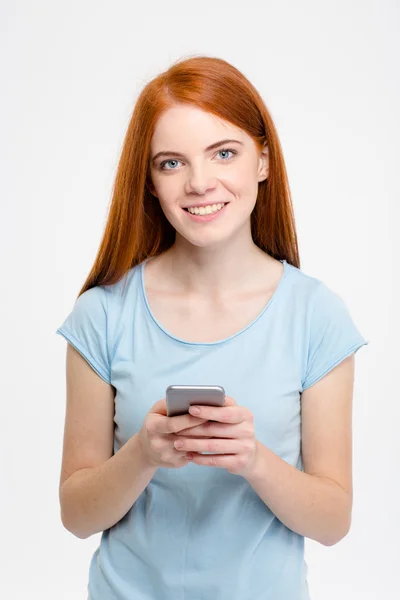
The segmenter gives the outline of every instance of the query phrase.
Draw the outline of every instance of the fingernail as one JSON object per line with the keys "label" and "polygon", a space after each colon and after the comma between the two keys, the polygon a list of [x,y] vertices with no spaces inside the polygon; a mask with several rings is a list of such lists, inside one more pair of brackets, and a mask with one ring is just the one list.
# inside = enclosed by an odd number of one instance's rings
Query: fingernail
{"label": "fingernail", "polygon": [[178,441],[174,442],[174,444],[175,448],[179,449],[183,447],[183,441]]}
{"label": "fingernail", "polygon": [[194,406],[189,408],[189,412],[193,415],[197,415],[200,414],[200,409],[198,407],[194,407]]}

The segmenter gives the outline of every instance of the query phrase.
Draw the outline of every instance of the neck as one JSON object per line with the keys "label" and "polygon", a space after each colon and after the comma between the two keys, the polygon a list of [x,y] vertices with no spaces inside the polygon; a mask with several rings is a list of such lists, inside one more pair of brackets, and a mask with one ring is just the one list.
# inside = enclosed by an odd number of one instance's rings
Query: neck
{"label": "neck", "polygon": [[[251,240],[246,244],[224,244],[222,248],[203,248],[189,244],[176,242],[163,256],[163,272],[168,280],[173,282],[174,288],[177,292],[220,297],[226,296],[239,290],[244,291],[266,286],[268,282],[268,273],[272,277],[276,277],[276,260],[264,252]],[[261,274],[265,272],[265,280]],[[275,268],[275,275],[272,274]]]}

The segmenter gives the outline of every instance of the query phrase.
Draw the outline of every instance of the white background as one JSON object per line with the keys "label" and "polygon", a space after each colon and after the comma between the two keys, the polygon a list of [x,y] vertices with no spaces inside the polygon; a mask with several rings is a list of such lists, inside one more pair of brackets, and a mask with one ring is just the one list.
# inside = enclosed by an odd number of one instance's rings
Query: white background
{"label": "white background", "polygon": [[395,0],[236,2],[176,2],[3,0],[0,6],[1,48],[1,208],[0,219],[2,344],[1,497],[2,526],[0,596],[8,600],[85,600],[90,557],[99,543],[100,534],[82,541],[63,529],[59,516],[58,489],[65,407],[65,341],[54,332],[68,314],[94,260],[105,223],[115,172],[124,135],[136,98],[145,84],[177,59],[193,53],[222,57],[241,70],[260,91],[273,117],[282,144],[293,197],[303,271],[322,280],[344,298],[361,333],[371,342],[357,354],[354,396],[354,507],[351,533],[337,545],[328,548],[307,539],[306,551],[312,600],[391,600],[400,597],[398,568],[400,531],[398,339],[399,335],[398,304],[399,246],[396,238],[400,196],[399,173],[399,44],[400,6]]}

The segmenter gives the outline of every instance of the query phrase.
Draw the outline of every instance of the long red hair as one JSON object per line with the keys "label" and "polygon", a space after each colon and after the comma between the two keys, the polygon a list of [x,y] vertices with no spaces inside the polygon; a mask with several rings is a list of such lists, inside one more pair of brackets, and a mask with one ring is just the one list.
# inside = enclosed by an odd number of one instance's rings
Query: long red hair
{"label": "long red hair", "polygon": [[256,205],[251,215],[251,230],[254,243],[271,256],[300,268],[296,228],[287,174],[281,147],[273,121],[259,93],[240,71],[223,59],[205,56],[196,56],[175,62],[168,69],[149,82],[138,97],[126,133],[113,187],[112,199],[104,232],[94,264],[78,296],[93,286],[115,284],[132,268],[147,258],[160,254],[172,246],[175,240],[175,230],[166,218],[156,197],[152,195],[148,185],[150,181],[149,159],[151,139],[158,119],[162,112],[178,102],[192,104],[229,122],[245,131],[253,139],[260,151],[266,142],[269,150],[269,178],[259,183]]}

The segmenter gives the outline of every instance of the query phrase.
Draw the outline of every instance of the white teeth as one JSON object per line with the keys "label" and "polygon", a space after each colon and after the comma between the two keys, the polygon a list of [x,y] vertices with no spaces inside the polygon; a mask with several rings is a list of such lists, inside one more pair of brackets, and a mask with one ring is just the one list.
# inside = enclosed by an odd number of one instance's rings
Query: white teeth
{"label": "white teeth", "polygon": [[217,203],[219,204],[208,205],[204,207],[192,207],[188,208],[188,211],[192,214],[198,214],[202,215],[207,214],[211,214],[220,210],[224,207],[225,203]]}

